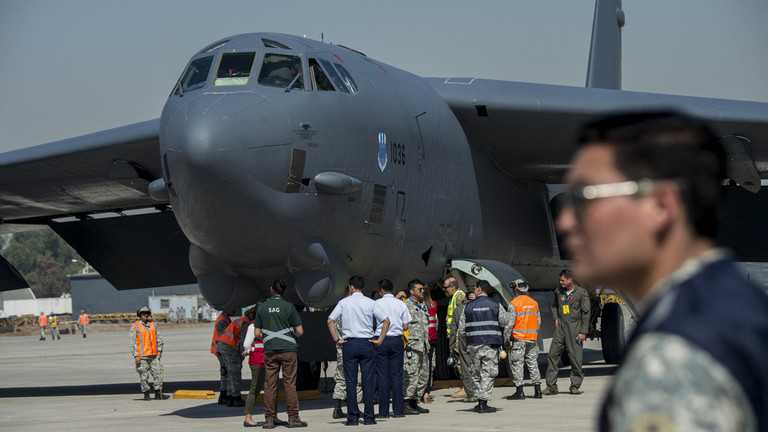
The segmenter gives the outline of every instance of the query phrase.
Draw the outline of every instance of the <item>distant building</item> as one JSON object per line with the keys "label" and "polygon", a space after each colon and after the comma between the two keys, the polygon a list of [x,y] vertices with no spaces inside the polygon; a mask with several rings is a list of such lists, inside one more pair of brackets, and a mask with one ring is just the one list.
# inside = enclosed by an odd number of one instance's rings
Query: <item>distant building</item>
{"label": "distant building", "polygon": [[5,291],[0,291],[0,317],[8,316],[4,313],[5,307],[5,302],[13,300],[30,300],[35,299],[35,295],[29,287],[24,289],[13,290]]}
{"label": "distant building", "polygon": [[[148,288],[128,290],[118,290],[105,279],[98,274],[82,274],[70,276],[73,315],[78,315],[80,310],[86,310],[89,314],[134,312],[142,306],[151,306],[149,298],[160,296],[185,296],[200,297],[199,285],[193,284],[154,288]],[[203,302],[196,302],[197,307]],[[188,307],[187,313],[191,312]]]}
{"label": "distant building", "polygon": [[68,294],[52,298],[36,298],[30,289],[17,290],[0,293],[2,300],[0,310],[0,318],[14,317],[18,317],[26,315],[39,315],[42,311],[48,315],[63,315],[72,313],[72,304],[71,299]]}

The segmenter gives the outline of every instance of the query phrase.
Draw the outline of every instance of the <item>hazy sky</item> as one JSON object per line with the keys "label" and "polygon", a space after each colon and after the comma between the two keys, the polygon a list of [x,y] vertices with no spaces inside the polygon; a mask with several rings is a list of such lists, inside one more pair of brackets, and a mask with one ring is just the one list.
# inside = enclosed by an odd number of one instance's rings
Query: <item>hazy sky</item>
{"label": "hazy sky", "polygon": [[[62,1],[0,0],[0,150],[19,148],[158,117],[167,96],[190,56],[208,43],[229,35],[248,32],[271,31],[319,37],[364,51],[371,57],[423,76],[462,76],[582,86],[584,82],[594,0],[495,0],[471,1],[433,0],[265,1],[73,0]],[[623,0],[628,23],[623,32],[624,89],[632,90],[768,102],[768,0]]]}

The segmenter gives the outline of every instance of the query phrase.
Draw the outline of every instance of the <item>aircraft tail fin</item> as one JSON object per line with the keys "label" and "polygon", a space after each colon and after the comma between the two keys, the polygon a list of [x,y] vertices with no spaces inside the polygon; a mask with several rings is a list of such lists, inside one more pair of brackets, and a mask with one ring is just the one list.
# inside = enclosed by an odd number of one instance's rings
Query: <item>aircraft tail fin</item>
{"label": "aircraft tail fin", "polygon": [[586,82],[586,87],[591,88],[621,89],[621,29],[625,23],[625,17],[621,5],[621,0],[595,0],[595,7]]}

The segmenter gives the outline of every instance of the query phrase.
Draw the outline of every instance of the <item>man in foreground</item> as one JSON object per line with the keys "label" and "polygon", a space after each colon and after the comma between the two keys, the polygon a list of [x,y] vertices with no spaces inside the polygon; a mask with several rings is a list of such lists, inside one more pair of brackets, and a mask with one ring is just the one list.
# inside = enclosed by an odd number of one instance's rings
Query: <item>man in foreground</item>
{"label": "man in foreground", "polygon": [[748,281],[727,253],[715,248],[723,181],[726,177],[726,154],[717,136],[702,122],[677,112],[632,112],[605,117],[586,125],[581,132],[577,154],[567,176],[569,202],[556,221],[572,257],[575,277],[583,283],[618,288],[638,306],[639,322],[627,345],[625,358],[604,401],[599,424],[601,430],[755,431],[768,429],[768,368],[764,367],[768,352],[768,293]]}

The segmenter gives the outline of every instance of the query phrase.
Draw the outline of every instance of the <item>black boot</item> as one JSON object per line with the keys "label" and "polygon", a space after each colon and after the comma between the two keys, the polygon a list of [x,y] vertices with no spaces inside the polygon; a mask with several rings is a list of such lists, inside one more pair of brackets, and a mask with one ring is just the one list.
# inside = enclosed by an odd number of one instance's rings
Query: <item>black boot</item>
{"label": "black boot", "polygon": [[533,398],[536,398],[540,399],[544,396],[542,396],[541,386],[540,384],[536,384],[535,386],[534,384],[534,394]]}
{"label": "black boot", "polygon": [[513,395],[509,396],[508,399],[513,400],[523,400],[526,398],[525,397],[522,386],[517,386],[516,391]]}
{"label": "black boot", "polygon": [[342,410],[343,402],[345,401],[340,400],[336,400],[336,406],[333,411],[332,415],[333,419],[339,419],[346,418],[346,413]]}
{"label": "black boot", "polygon": [[478,399],[477,404],[474,408],[473,406],[473,411],[478,412],[476,413],[481,413],[483,408],[482,401]]}
{"label": "black boot", "polygon": [[239,393],[237,394],[229,397],[229,400],[227,405],[231,407],[243,407],[245,404],[242,398],[242,397]]}
{"label": "black boot", "polygon": [[155,400],[163,400],[163,395],[161,390],[155,390]]}
{"label": "black boot", "polygon": [[496,408],[489,406],[487,400],[479,400],[479,408],[478,412],[481,413],[491,413],[496,411]]}
{"label": "black boot", "polygon": [[150,391],[146,391],[142,394],[144,394],[144,398],[142,398],[146,401],[149,401],[150,399]]}
{"label": "black boot", "polygon": [[479,413],[485,413],[486,411],[487,401],[480,399],[478,401],[478,405],[476,406],[475,411]]}
{"label": "black boot", "polygon": [[411,407],[417,411],[421,414],[424,414],[429,413],[429,410],[421,407],[418,404],[418,400],[416,399],[411,399]]}
{"label": "black boot", "polygon": [[419,409],[414,408],[415,402],[415,400],[411,399],[407,399],[405,405],[404,410],[404,414],[407,415],[417,415],[422,413],[418,410]]}
{"label": "black boot", "polygon": [[226,392],[227,391],[223,390],[221,391],[220,392],[218,402],[217,401],[218,405],[226,405],[228,401],[228,397]]}

